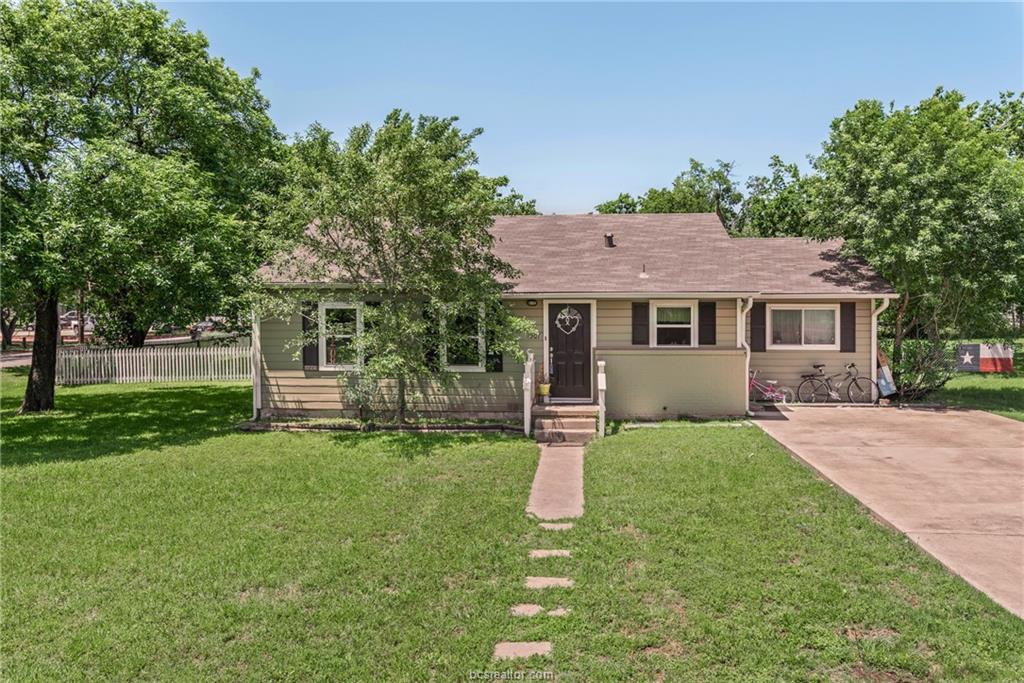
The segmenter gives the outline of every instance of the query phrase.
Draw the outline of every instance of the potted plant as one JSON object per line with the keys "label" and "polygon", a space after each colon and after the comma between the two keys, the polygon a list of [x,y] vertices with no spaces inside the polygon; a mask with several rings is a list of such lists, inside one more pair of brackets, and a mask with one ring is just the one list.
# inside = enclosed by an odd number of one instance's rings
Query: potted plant
{"label": "potted plant", "polygon": [[545,374],[542,373],[539,378],[537,388],[537,392],[540,397],[542,402],[546,404],[550,402],[550,390],[551,386],[549,377]]}

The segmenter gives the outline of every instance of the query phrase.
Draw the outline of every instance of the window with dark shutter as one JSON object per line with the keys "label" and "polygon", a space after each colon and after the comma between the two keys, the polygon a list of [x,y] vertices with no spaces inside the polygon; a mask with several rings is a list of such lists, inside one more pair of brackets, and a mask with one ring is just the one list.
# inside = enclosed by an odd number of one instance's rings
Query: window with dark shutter
{"label": "window with dark shutter", "polygon": [[[301,306],[301,314],[302,328],[304,340],[309,341],[309,335],[312,331],[317,330],[317,322],[315,319],[315,315],[317,308],[316,304],[312,302],[303,302]],[[318,343],[315,339],[313,341],[303,345],[302,350],[302,359],[303,369],[308,370],[317,370],[319,366],[318,355]]]}
{"label": "window with dark shutter", "polygon": [[766,349],[766,302],[755,302],[751,310],[750,317],[750,348],[752,352],[764,352]]}
{"label": "window with dark shutter", "polygon": [[649,302],[632,302],[632,344],[647,346],[650,344],[649,328]]}
{"label": "window with dark shutter", "polygon": [[713,346],[717,344],[716,337],[717,326],[716,311],[716,302],[712,301],[699,301],[698,326],[698,346]]}
{"label": "window with dark shutter", "polygon": [[844,352],[851,353],[856,351],[856,302],[842,302],[840,305],[840,352]]}

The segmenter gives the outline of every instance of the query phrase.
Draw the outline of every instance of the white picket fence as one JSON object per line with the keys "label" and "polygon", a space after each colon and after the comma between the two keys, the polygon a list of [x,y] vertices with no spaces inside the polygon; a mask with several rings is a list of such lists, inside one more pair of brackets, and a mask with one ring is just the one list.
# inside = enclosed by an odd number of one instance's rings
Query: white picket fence
{"label": "white picket fence", "polygon": [[252,375],[251,347],[247,341],[237,345],[200,347],[163,345],[132,349],[93,348],[77,349],[58,349],[56,375],[57,384],[75,385],[107,383],[181,382],[198,381],[249,380]]}

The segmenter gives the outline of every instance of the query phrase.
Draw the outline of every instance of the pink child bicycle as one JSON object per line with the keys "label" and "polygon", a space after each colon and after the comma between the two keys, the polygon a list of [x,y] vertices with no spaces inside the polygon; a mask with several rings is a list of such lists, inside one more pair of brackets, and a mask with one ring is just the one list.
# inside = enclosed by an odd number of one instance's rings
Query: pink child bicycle
{"label": "pink child bicycle", "polygon": [[748,392],[753,400],[787,404],[794,402],[795,396],[793,390],[788,387],[777,385],[777,380],[767,380],[761,381],[757,379],[758,370],[751,370],[749,374]]}

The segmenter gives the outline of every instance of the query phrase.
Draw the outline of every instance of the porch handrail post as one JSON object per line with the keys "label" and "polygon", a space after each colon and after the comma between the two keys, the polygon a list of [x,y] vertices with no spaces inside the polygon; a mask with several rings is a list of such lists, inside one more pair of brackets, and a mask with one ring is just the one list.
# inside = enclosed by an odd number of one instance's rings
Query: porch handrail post
{"label": "porch handrail post", "polygon": [[605,360],[597,360],[598,372],[597,378],[598,382],[598,436],[602,438],[605,434],[606,410],[606,374],[605,370],[606,364]]}
{"label": "porch handrail post", "polygon": [[533,392],[533,385],[534,367],[535,363],[533,350],[528,350],[526,362],[524,363],[523,380],[523,405],[524,433],[528,438],[531,432]]}

